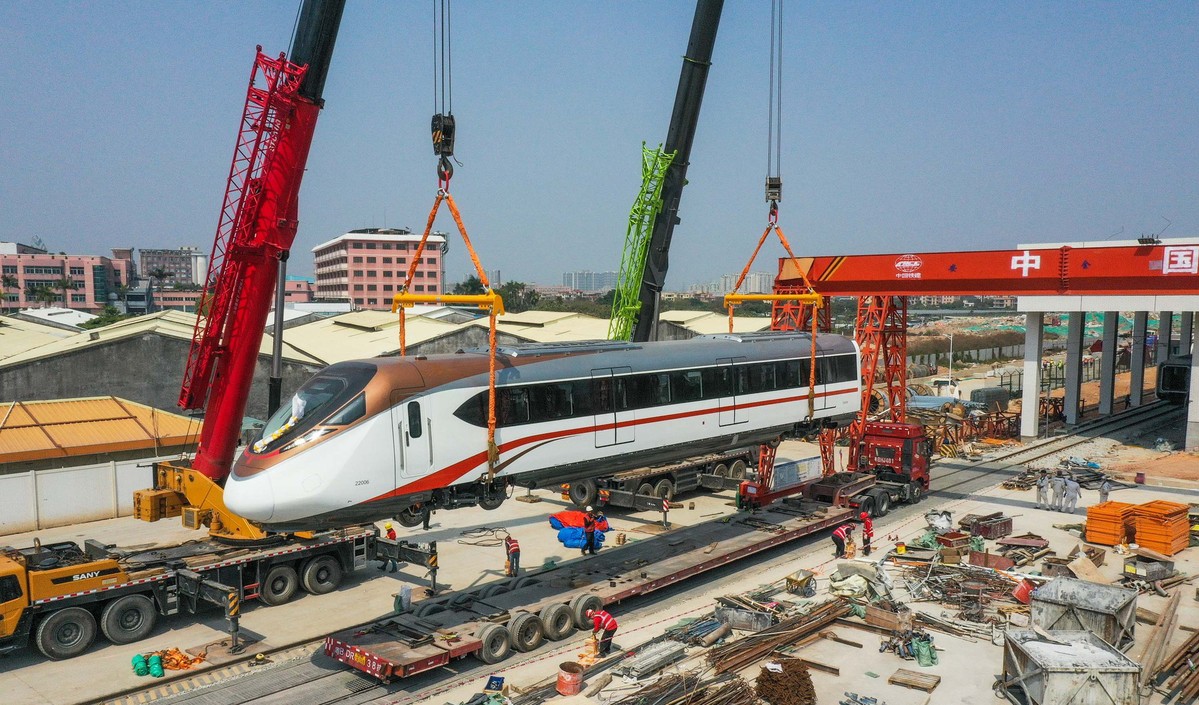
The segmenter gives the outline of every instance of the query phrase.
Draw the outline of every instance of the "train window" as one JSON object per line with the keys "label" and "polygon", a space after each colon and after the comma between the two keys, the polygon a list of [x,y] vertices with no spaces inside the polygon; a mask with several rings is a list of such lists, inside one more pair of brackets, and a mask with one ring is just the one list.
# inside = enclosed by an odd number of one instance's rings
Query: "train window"
{"label": "train window", "polygon": [[[614,385],[614,380],[610,377],[599,377],[591,379],[589,400],[590,413],[597,414],[613,413]],[[620,386],[623,397],[623,382],[616,382]],[[576,388],[576,396],[578,391]]]}
{"label": "train window", "polygon": [[467,423],[477,426],[486,426],[488,411],[488,393],[485,391],[471,397],[458,408],[454,413],[455,416]]}
{"label": "train window", "polygon": [[806,381],[800,381],[799,361],[795,360],[789,360],[775,363],[776,371],[776,376],[779,389],[789,389],[801,386],[806,386]]}
{"label": "train window", "polygon": [[666,373],[659,373],[661,374],[650,375],[648,380],[651,404],[656,405],[662,405],[671,403],[670,375]]}
{"label": "train window", "polygon": [[15,575],[0,576],[0,603],[5,603],[20,598],[22,595],[21,583]]}
{"label": "train window", "polygon": [[703,398],[710,399],[728,395],[725,389],[729,382],[730,376],[726,372],[727,368],[705,368],[701,370]]}
{"label": "train window", "polygon": [[[800,387],[808,387],[811,383],[811,372],[812,368],[810,358],[809,358],[799,360],[799,371]],[[819,366],[817,366],[817,371],[819,374]],[[819,379],[817,379],[817,383],[819,383]]]}
{"label": "train window", "polygon": [[776,390],[775,377],[775,369],[772,363],[751,365],[748,369],[749,379],[749,389],[751,393],[758,393]]}
{"label": "train window", "polygon": [[842,355],[831,358],[834,365],[833,379],[837,382],[850,382],[855,380],[858,376],[857,364],[855,356],[851,355]]}
{"label": "train window", "polygon": [[411,438],[420,438],[423,432],[420,406],[419,402],[409,402],[407,407],[408,415],[408,433]]}
{"label": "train window", "polygon": [[702,373],[697,370],[676,372],[670,374],[671,397],[674,403],[681,403],[699,400],[703,398]]}
{"label": "train window", "polygon": [[497,389],[497,426],[508,426],[526,423],[530,421],[529,393],[527,388],[509,388]]}
{"label": "train window", "polygon": [[614,379],[613,392],[613,397],[614,405],[616,410],[626,410],[633,408],[632,401],[635,397],[632,391],[632,378],[624,377]]}
{"label": "train window", "polygon": [[349,424],[365,415],[365,394],[360,394],[351,402],[345,406],[339,411],[328,419],[325,423],[329,425],[345,425]]}
{"label": "train window", "polygon": [[531,420],[537,422],[567,418],[573,415],[570,383],[554,383],[537,385],[530,388],[528,396],[530,405]]}

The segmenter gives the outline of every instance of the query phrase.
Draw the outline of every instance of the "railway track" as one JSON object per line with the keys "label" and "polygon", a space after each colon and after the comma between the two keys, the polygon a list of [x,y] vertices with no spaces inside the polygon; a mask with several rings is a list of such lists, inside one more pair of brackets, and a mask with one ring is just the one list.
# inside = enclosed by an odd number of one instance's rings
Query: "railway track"
{"label": "railway track", "polygon": [[[147,689],[139,689],[113,696],[103,702],[107,705],[128,705],[155,702],[194,705],[228,705],[247,702],[256,705],[281,705],[300,702],[328,705],[359,705],[384,699],[394,705],[411,705],[490,674],[495,668],[468,660],[455,664],[454,670],[433,671],[387,685],[324,656],[322,638],[296,642],[263,652],[273,663],[259,667],[251,666],[252,658]],[[947,472],[937,474],[939,487],[929,495],[946,499],[963,497],[971,491],[996,484],[994,474],[1013,472],[1024,463],[1058,453],[1115,430],[1169,420],[1182,414],[1182,410],[1162,402],[1080,425],[1068,434],[1043,440],[972,463],[959,461],[943,463]],[[712,589],[712,583],[726,579],[737,571],[736,562],[710,575],[714,580],[679,586],[639,599],[624,618],[650,617],[661,611],[662,604],[687,593]],[[512,659],[505,663],[506,670],[563,656],[577,650],[578,644],[550,643],[520,659]],[[892,511],[892,521],[924,510],[923,504]],[[808,547],[823,536],[803,540],[800,545]],[[785,560],[774,554],[765,556],[769,563]]]}

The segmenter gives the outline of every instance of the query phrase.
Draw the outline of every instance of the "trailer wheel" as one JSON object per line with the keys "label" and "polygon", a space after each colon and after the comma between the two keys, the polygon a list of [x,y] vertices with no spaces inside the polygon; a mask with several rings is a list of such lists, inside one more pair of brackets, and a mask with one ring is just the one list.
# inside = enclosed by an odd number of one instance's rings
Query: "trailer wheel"
{"label": "trailer wheel", "polygon": [[96,633],[96,621],[91,612],[79,607],[72,607],[55,612],[42,621],[36,630],[35,639],[38,649],[49,659],[60,660],[74,657],[84,652],[93,643]]}
{"label": "trailer wheel", "polygon": [[507,628],[498,624],[487,624],[479,633],[479,639],[483,643],[478,653],[478,658],[487,664],[495,664],[505,659],[510,655],[512,648],[510,634]]}
{"label": "trailer wheel", "polygon": [[540,616],[545,636],[550,640],[557,641],[564,639],[573,634],[575,627],[570,609],[565,603],[554,603],[547,606],[541,611]]}
{"label": "trailer wheel", "polygon": [[540,647],[545,641],[544,625],[539,617],[527,612],[520,612],[515,615],[508,625],[511,638],[514,648],[518,651],[528,653]]}
{"label": "trailer wheel", "polygon": [[157,614],[153,601],[144,595],[127,595],[108,603],[101,612],[100,625],[103,634],[112,643],[122,645],[136,642],[148,636],[155,626]]}
{"label": "trailer wheel", "polygon": [[395,518],[401,525],[407,528],[414,528],[423,525],[426,516],[429,510],[422,505],[418,504],[413,504],[401,511]]}
{"label": "trailer wheel", "polygon": [[304,590],[311,594],[317,595],[326,594],[335,590],[340,584],[343,576],[341,566],[334,556],[325,555],[315,557],[309,560],[301,571],[301,582]]}
{"label": "trailer wheel", "polygon": [[436,602],[423,602],[417,606],[413,613],[416,618],[425,618],[437,613],[443,612],[448,609],[444,604]]}
{"label": "trailer wheel", "polygon": [[581,508],[595,504],[598,497],[598,490],[595,481],[591,479],[587,479],[570,483],[568,495],[572,503]]}
{"label": "trailer wheel", "polygon": [[650,496],[654,496],[654,488],[651,484],[647,483],[642,483],[638,488],[636,494],[639,495]]}
{"label": "trailer wheel", "polygon": [[878,517],[886,516],[890,508],[890,495],[884,490],[875,490],[872,494],[875,500],[875,510],[873,516]]}
{"label": "trailer wheel", "polygon": [[602,600],[598,595],[590,594],[579,594],[570,603],[569,608],[576,628],[581,629],[585,628],[590,624],[590,620],[587,616],[588,610],[600,610],[603,606]]}
{"label": "trailer wheel", "polygon": [[909,490],[909,503],[917,503],[923,499],[924,491],[923,485],[918,481],[910,483]]}
{"label": "trailer wheel", "polygon": [[269,569],[260,587],[259,598],[264,604],[274,606],[286,603],[293,597],[298,587],[299,580],[295,569],[288,565],[277,565]]}
{"label": "trailer wheel", "polygon": [[663,479],[658,481],[654,489],[653,493],[655,497],[666,499],[672,499],[675,491],[674,484],[668,479]]}
{"label": "trailer wheel", "polygon": [[746,475],[746,463],[742,459],[737,459],[729,466],[729,476],[731,479],[740,480],[744,479]]}

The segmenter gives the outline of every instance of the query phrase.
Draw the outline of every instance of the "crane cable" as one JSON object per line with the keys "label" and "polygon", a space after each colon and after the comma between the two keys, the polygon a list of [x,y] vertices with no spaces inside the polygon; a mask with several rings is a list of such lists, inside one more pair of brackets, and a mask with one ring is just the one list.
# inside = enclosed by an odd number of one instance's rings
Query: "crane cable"
{"label": "crane cable", "polygon": [[433,115],[431,125],[434,153],[439,157],[438,174],[441,189],[447,190],[453,174],[454,141],[456,132],[455,121],[452,111],[452,65],[451,0],[433,0]]}
{"label": "crane cable", "polygon": [[777,222],[778,203],[781,199],[781,152],[782,74],[782,0],[772,0],[771,13],[768,106],[767,157],[766,180],[766,199],[770,204],[770,222]]}

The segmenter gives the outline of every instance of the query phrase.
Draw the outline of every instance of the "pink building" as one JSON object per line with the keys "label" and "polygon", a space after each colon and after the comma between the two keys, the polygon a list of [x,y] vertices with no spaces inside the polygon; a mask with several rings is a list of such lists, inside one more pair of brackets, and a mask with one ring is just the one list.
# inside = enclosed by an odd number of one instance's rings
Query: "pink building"
{"label": "pink building", "polygon": [[315,282],[312,278],[304,277],[288,276],[285,284],[284,301],[291,303],[309,303],[314,300],[316,288]]}
{"label": "pink building", "polygon": [[156,310],[168,309],[192,313],[196,312],[202,294],[202,290],[164,289],[154,287],[152,295],[153,303]]}
{"label": "pink building", "polygon": [[54,305],[97,313],[106,305],[117,299],[117,288],[129,284],[132,262],[127,259],[116,259],[100,256],[53,254],[37,248],[13,242],[0,242],[0,272],[2,273],[4,308],[26,308]]}
{"label": "pink building", "polygon": [[[355,230],[313,248],[316,274],[315,299],[321,301],[350,303],[356,308],[389,310],[393,296],[402,288],[420,236],[405,229],[386,229],[370,228]],[[444,270],[444,256],[448,248],[444,234],[431,234],[420,262],[415,272],[410,293],[443,294]]]}

